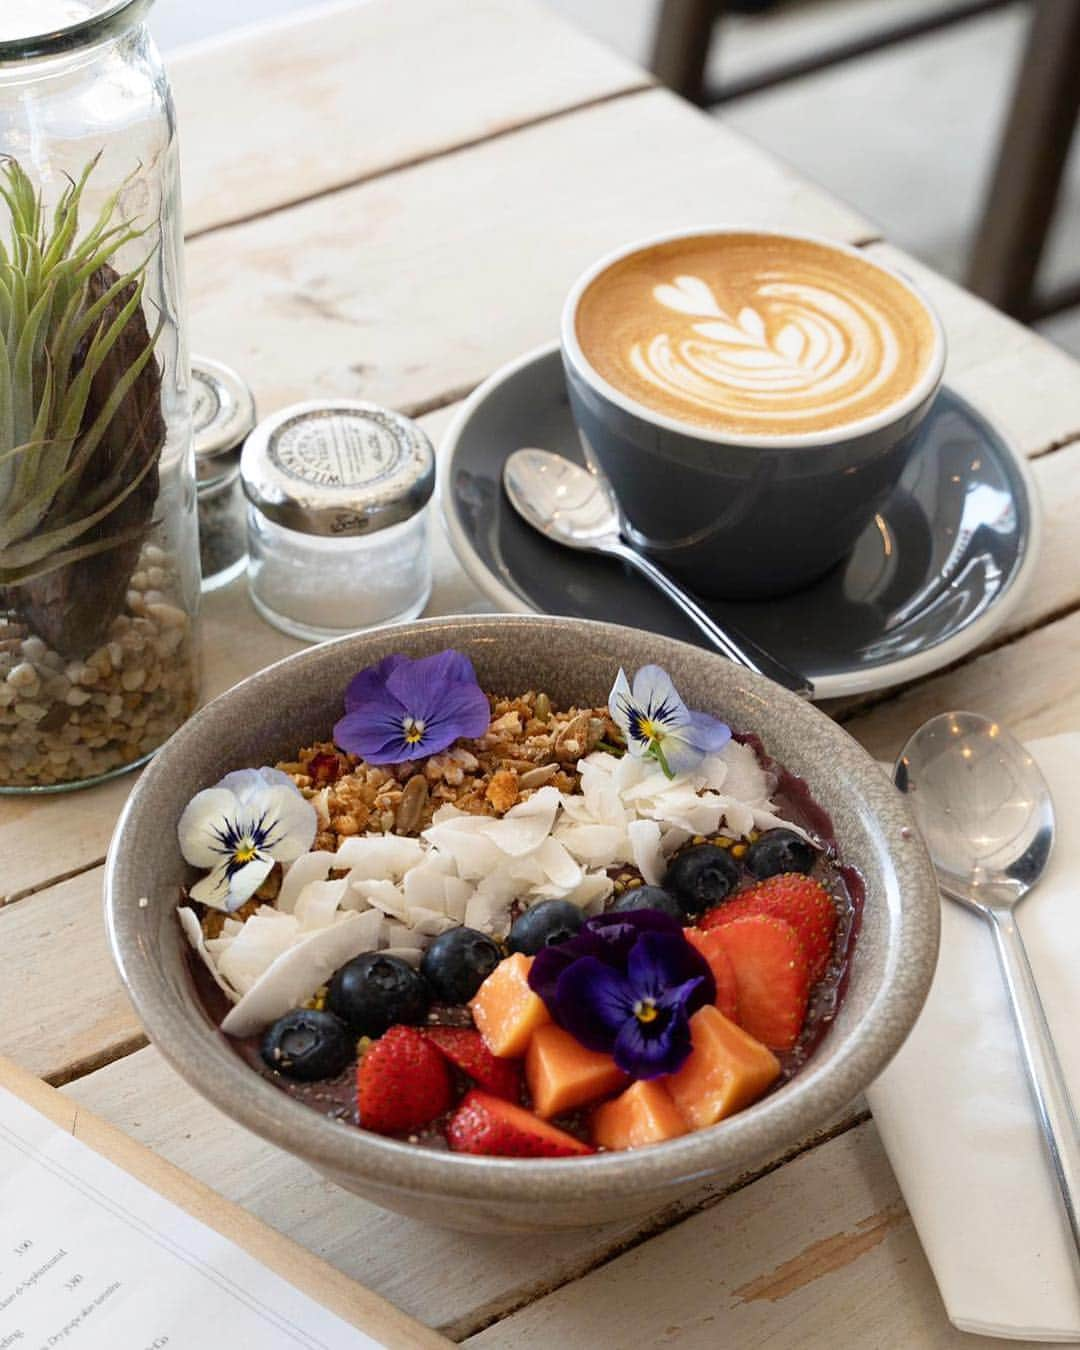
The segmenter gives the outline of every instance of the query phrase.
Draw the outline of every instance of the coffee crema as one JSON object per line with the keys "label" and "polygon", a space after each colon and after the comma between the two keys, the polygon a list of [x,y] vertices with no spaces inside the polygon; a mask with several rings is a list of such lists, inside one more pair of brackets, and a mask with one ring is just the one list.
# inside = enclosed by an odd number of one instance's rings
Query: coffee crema
{"label": "coffee crema", "polygon": [[618,260],[587,284],[575,312],[576,335],[585,358],[604,380],[639,403],[668,417],[719,431],[761,435],[797,435],[843,427],[888,409],[911,391],[927,371],[938,341],[932,319],[918,298],[890,274],[856,256],[807,240],[746,232],[688,237],[656,244]]}

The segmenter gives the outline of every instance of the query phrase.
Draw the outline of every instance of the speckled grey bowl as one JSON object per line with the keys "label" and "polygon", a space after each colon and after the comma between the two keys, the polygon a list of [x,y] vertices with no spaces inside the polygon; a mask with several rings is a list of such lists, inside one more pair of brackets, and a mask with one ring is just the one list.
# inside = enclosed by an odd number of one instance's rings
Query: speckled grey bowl
{"label": "speckled grey bowl", "polygon": [[[548,617],[490,616],[431,620],[340,640],[304,651],[261,672],[212,702],[177,733],[144,772],[116,828],[106,869],[106,912],[112,949],[125,984],[150,1037],[184,1078],[227,1115],[310,1164],[338,1184],[389,1208],[447,1226],[476,1230],[522,1231],[591,1225],[653,1211],[708,1179],[741,1173],[811,1133],[851,1100],[880,1072],[901,1044],[922,1006],[934,969],[938,938],[938,897],[932,869],[903,799],[862,749],[823,713],[767,682],[697,648],[617,626]],[[830,812],[845,859],[858,868],[866,881],[866,904],[846,997],[836,1021],[804,1070],[774,1095],[714,1127],[647,1149],[568,1160],[500,1160],[422,1150],[329,1120],[283,1094],[244,1065],[215,1028],[196,996],[175,911],[178,889],[189,875],[176,844],[176,823],[189,797],[233,769],[291,757],[297,747],[327,735],[340,710],[344,687],[355,671],[396,650],[419,657],[451,645],[470,655],[484,687],[507,692],[543,688],[558,702],[603,703],[617,668],[657,662],[669,669],[686,701],[761,737],[769,753],[807,781],[815,798]]]}

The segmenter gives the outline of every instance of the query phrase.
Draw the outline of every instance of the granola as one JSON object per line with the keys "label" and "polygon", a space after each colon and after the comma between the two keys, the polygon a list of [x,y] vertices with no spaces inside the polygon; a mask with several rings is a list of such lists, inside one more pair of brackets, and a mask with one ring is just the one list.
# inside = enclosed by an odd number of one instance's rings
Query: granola
{"label": "granola", "polygon": [[316,807],[320,821],[314,849],[336,852],[343,839],[362,834],[394,832],[415,835],[429,826],[437,808],[448,804],[470,814],[501,816],[545,785],[569,794],[579,791],[578,761],[601,745],[618,743],[621,738],[606,707],[555,709],[546,693],[531,691],[515,698],[489,696],[493,716],[487,733],[476,740],[461,740],[447,751],[397,765],[371,765],[356,756],[339,751],[332,742],[320,742],[301,750],[296,760],[277,764]]}

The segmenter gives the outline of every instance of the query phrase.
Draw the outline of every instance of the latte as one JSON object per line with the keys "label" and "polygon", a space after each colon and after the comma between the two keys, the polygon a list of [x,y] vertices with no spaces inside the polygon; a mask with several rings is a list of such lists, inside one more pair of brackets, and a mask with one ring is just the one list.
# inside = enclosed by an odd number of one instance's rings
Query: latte
{"label": "latte", "polygon": [[933,320],[917,296],[890,273],[857,256],[807,240],[747,232],[696,236],[665,241],[619,259],[590,282],[581,296],[573,319],[580,350],[599,376],[638,403],[673,419],[722,432],[765,436],[805,434],[840,428],[891,408],[911,392],[929,370],[938,342]]}

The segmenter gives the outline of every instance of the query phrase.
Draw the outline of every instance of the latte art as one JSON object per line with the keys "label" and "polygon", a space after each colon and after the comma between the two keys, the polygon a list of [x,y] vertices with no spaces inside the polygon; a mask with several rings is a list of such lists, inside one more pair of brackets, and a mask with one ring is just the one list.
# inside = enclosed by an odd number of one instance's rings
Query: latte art
{"label": "latte art", "polygon": [[752,434],[798,433],[841,426],[864,418],[904,397],[926,369],[934,339],[930,319],[918,299],[889,274],[856,257],[805,241],[749,235],[716,236],[669,242],[621,260],[597,278],[583,294],[577,317],[578,337],[587,358],[605,379],[637,400],[678,419]]}

